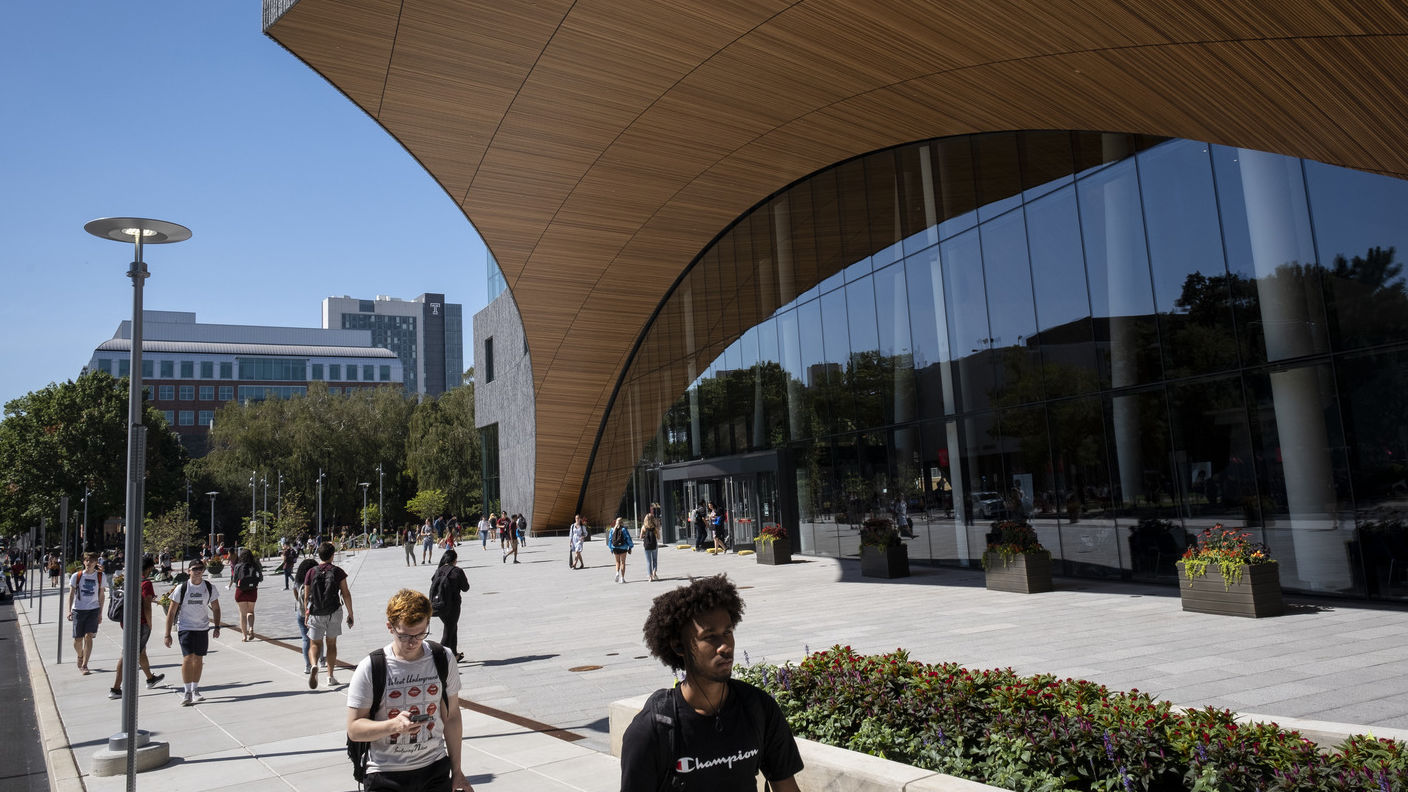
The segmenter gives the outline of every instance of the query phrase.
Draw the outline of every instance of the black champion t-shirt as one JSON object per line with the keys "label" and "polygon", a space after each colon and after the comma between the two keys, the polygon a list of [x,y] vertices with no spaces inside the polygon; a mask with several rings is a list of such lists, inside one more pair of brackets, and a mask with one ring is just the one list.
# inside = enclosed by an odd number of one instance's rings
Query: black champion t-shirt
{"label": "black champion t-shirt", "polygon": [[[682,789],[700,792],[756,792],[758,771],[771,781],[792,777],[804,767],[795,742],[778,705],[769,695],[746,683],[732,679],[728,697],[718,717],[699,715],[685,702],[678,686],[670,692],[673,708],[667,707],[666,714],[678,714],[680,731],[674,765],[675,775],[686,783]],[[658,792],[669,767],[660,760],[668,751],[668,729],[656,728],[649,708],[637,715],[623,735],[621,792]],[[656,740],[664,740],[663,748]]]}

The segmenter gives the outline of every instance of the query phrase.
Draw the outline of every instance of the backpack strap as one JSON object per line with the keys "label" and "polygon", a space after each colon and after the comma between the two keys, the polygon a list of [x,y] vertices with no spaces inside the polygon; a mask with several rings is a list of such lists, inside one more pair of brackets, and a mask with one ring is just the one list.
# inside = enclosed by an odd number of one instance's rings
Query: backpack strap
{"label": "backpack strap", "polygon": [[369,656],[371,663],[370,669],[372,686],[372,698],[368,717],[374,720],[376,712],[380,705],[385,690],[387,671],[387,662],[384,649],[380,648],[371,652]]}
{"label": "backpack strap", "polygon": [[677,705],[672,688],[663,688],[650,695],[646,707],[649,712],[650,721],[655,731],[657,751],[657,767],[662,768],[663,772],[659,778],[658,791],[665,792],[671,789],[677,763],[679,749],[682,742]]}
{"label": "backpack strap", "polygon": [[449,706],[447,684],[449,665],[448,659],[440,644],[427,640],[426,644],[430,651],[441,683],[442,702],[445,706]]}

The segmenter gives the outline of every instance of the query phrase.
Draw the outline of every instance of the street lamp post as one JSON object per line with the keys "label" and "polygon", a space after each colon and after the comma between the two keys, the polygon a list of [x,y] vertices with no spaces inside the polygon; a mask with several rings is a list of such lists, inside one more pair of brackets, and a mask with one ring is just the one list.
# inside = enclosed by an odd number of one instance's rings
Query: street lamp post
{"label": "street lamp post", "polygon": [[251,493],[251,519],[249,525],[249,535],[252,539],[256,532],[257,506],[257,471],[252,471],[250,479]]}
{"label": "street lamp post", "polygon": [[205,493],[210,499],[210,517],[209,540],[209,546],[213,552],[214,547],[215,529],[215,499],[219,491],[210,491]]}
{"label": "street lamp post", "polygon": [[177,224],[153,219],[121,217],[96,219],[84,225],[84,230],[103,239],[133,244],[135,256],[128,273],[133,283],[133,313],[131,323],[128,434],[128,468],[126,498],[125,590],[124,610],[123,685],[122,732],[109,740],[109,752],[126,752],[126,784],[128,792],[135,792],[139,747],[143,748],[144,769],[165,764],[169,759],[169,745],[149,742],[149,735],[137,729],[137,679],[139,646],[141,542],[146,454],[146,432],[142,422],[142,369],[143,283],[149,274],[142,255],[144,245],[181,242],[191,237],[190,229]]}
{"label": "street lamp post", "polygon": [[261,476],[261,483],[263,487],[263,494],[262,511],[266,516],[267,520],[267,495],[268,483],[267,473]]}
{"label": "street lamp post", "polygon": [[322,483],[325,476],[320,466],[317,481],[317,524],[315,527],[315,534],[321,541],[323,523],[322,508]]}
{"label": "street lamp post", "polygon": [[276,508],[277,512],[276,519],[281,525],[281,495],[282,485],[284,478],[281,473],[281,471],[277,471],[276,502]]}
{"label": "street lamp post", "polygon": [[383,486],[383,472],[382,463],[379,462],[376,467],[378,475],[378,485],[379,495],[378,499],[379,511],[379,534],[384,534],[384,509]]}
{"label": "street lamp post", "polygon": [[363,492],[362,526],[364,538],[367,533],[367,518],[366,514],[367,502],[367,492],[371,482],[361,482],[357,485],[362,488]]}
{"label": "street lamp post", "polygon": [[88,525],[88,501],[92,491],[85,485],[83,500],[83,523],[80,529],[77,539],[79,550],[83,549],[86,544],[86,532]]}

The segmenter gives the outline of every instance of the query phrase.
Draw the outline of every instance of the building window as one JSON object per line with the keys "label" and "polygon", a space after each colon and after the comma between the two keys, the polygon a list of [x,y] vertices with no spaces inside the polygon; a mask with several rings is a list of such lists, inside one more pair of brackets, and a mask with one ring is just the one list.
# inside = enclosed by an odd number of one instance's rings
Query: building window
{"label": "building window", "polygon": [[160,363],[160,367],[161,377],[165,379],[174,378],[174,361],[166,360],[162,360]]}
{"label": "building window", "polygon": [[281,381],[307,381],[307,361],[303,359],[265,358],[238,358],[240,380]]}
{"label": "building window", "polygon": [[209,401],[214,400],[215,394],[215,387],[208,385],[199,386],[199,399],[203,401]]}
{"label": "building window", "polygon": [[174,400],[175,396],[175,390],[173,385],[166,384],[158,386],[158,399],[164,401]]}
{"label": "building window", "polygon": [[341,364],[328,364],[328,380],[337,381],[341,380]]}
{"label": "building window", "polygon": [[108,374],[112,374],[112,363],[111,359],[101,358],[97,360],[98,370]]}
{"label": "building window", "polygon": [[313,363],[311,366],[311,372],[310,379],[316,381],[320,381],[324,379],[324,366],[320,363]]}
{"label": "building window", "polygon": [[164,419],[169,426],[175,425],[176,419],[176,415],[174,411],[170,410],[164,410],[162,413]]}
{"label": "building window", "polygon": [[189,426],[194,425],[194,411],[188,410],[181,410],[179,413],[179,424],[182,426]]}
{"label": "building window", "polygon": [[362,381],[374,381],[374,365],[362,365]]}
{"label": "building window", "polygon": [[213,420],[213,411],[209,410],[200,410],[198,413],[197,423],[201,426],[210,426]]}
{"label": "building window", "polygon": [[183,379],[195,379],[195,366],[194,361],[181,361],[180,366],[180,377]]}
{"label": "building window", "polygon": [[118,377],[127,377],[130,373],[130,359],[125,358],[118,361]]}
{"label": "building window", "polygon": [[391,367],[388,365],[381,365],[379,368],[379,379],[383,382],[387,382],[391,381]]}
{"label": "building window", "polygon": [[233,379],[233,362],[220,362],[220,379],[227,379],[225,380]]}
{"label": "building window", "polygon": [[351,381],[357,380],[357,364],[346,364],[346,380]]}
{"label": "building window", "polygon": [[342,391],[342,388],[338,386],[329,386],[329,394],[340,395]]}
{"label": "building window", "polygon": [[214,379],[214,361],[202,361],[200,365],[201,375],[201,379]]}
{"label": "building window", "polygon": [[181,385],[179,389],[179,396],[180,400],[194,400],[195,396],[195,387],[191,385]]}
{"label": "building window", "polygon": [[500,507],[499,445],[498,438],[498,423],[481,428],[481,450],[483,503],[486,510],[495,511]]}
{"label": "building window", "polygon": [[154,377],[154,361],[150,359],[144,359],[142,362],[142,377],[145,379],[150,379]]}
{"label": "building window", "polygon": [[218,388],[219,400],[224,401],[229,401],[234,399],[234,386],[223,385]]}
{"label": "building window", "polygon": [[484,344],[484,382],[488,383],[493,381],[495,377],[494,366],[494,346],[492,337],[486,337]]}

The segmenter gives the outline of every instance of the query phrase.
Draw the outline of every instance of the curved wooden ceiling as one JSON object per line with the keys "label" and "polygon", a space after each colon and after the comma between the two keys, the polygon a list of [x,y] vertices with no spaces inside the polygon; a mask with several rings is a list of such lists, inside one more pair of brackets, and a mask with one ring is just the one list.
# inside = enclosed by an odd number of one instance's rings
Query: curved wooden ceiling
{"label": "curved wooden ceiling", "polygon": [[[797,0],[301,0],[266,0],[267,33],[332,82],[405,146],[460,206],[496,257],[522,314],[532,359],[537,411],[537,475],[533,525],[564,525],[571,520],[606,403],[644,323],[688,263],[731,221],[778,188],[838,161],[895,144],[938,136],[1013,129],[1081,129],[1135,132],[1243,146],[1403,177],[1408,176],[1408,152],[1401,130],[1408,126],[1408,8],[1391,0]],[[615,504],[620,488],[589,500]]]}

